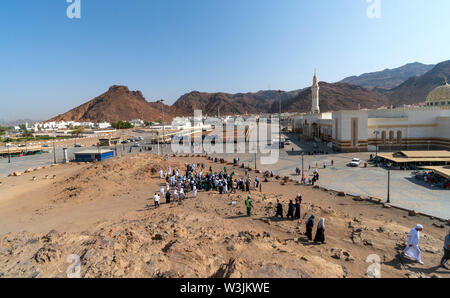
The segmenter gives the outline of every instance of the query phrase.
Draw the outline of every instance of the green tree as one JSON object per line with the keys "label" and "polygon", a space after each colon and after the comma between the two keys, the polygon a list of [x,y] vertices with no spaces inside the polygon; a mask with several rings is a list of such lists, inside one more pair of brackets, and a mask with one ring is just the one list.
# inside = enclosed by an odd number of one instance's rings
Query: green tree
{"label": "green tree", "polygon": [[130,122],[126,121],[119,121],[111,124],[113,128],[118,129],[129,129],[134,127]]}
{"label": "green tree", "polygon": [[84,130],[84,127],[78,126],[80,127],[76,127],[74,130],[73,129],[71,133],[72,135],[77,137],[84,132],[85,128]]}
{"label": "green tree", "polygon": [[8,128],[6,127],[0,126],[0,135],[4,135],[8,130]]}

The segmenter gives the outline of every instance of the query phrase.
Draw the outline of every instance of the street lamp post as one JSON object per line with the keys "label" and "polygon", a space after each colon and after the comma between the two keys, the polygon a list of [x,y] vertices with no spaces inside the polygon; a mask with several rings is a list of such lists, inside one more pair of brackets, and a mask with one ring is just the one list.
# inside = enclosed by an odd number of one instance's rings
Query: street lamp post
{"label": "street lamp post", "polygon": [[388,168],[388,198],[387,202],[390,203],[391,201],[391,170],[392,169]]}
{"label": "street lamp post", "polygon": [[10,144],[7,144],[8,152],[8,163],[11,163],[11,159],[10,148]]}
{"label": "street lamp post", "polygon": [[161,148],[161,155],[164,155],[165,136],[165,132],[164,119],[164,99],[160,99],[160,100],[156,102],[161,103],[162,122],[163,136],[163,142]]}
{"label": "street lamp post", "polygon": [[279,150],[281,147],[281,110],[282,112],[281,105],[281,95],[283,92],[282,90],[278,90],[279,109],[279,136],[278,140]]}
{"label": "street lamp post", "polygon": [[56,153],[55,138],[53,141],[53,145],[54,159],[54,164],[56,164],[57,163],[56,158]]}
{"label": "street lamp post", "polygon": [[303,182],[304,170],[304,153],[303,150],[301,154],[302,160],[302,167],[301,178]]}
{"label": "street lamp post", "polygon": [[375,141],[376,149],[376,158],[378,155],[378,134],[381,132],[377,131],[374,131],[374,133],[376,137],[376,143]]}
{"label": "street lamp post", "polygon": [[387,198],[387,203],[390,203],[390,166],[388,166],[388,183]]}

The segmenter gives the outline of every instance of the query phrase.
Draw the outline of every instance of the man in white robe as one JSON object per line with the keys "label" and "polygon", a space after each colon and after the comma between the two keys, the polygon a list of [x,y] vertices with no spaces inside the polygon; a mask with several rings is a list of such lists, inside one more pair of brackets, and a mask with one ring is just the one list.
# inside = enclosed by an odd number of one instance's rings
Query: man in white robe
{"label": "man in white robe", "polygon": [[422,261],[421,251],[419,247],[420,239],[420,233],[423,229],[422,225],[418,224],[416,227],[411,230],[409,235],[408,240],[407,246],[403,252],[403,255],[405,255],[412,259],[416,260],[418,262],[423,265],[424,264]]}

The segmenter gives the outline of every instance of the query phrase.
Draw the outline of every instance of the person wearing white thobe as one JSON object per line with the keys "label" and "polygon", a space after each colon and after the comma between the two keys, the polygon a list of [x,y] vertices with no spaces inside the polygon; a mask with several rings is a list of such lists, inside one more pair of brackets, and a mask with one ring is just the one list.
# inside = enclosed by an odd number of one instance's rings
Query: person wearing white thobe
{"label": "person wearing white thobe", "polygon": [[425,264],[422,261],[421,251],[419,247],[420,239],[420,233],[423,229],[422,225],[418,224],[416,227],[411,230],[409,235],[408,240],[407,246],[403,252],[403,254],[409,257],[410,258],[415,260],[421,264]]}
{"label": "person wearing white thobe", "polygon": [[162,186],[161,185],[160,190],[161,197],[164,197],[165,191],[164,187]]}
{"label": "person wearing white thobe", "polygon": [[193,197],[196,198],[197,196],[197,188],[194,184],[193,189]]}
{"label": "person wearing white thobe", "polygon": [[164,177],[164,173],[162,169],[160,171],[160,178],[162,179]]}

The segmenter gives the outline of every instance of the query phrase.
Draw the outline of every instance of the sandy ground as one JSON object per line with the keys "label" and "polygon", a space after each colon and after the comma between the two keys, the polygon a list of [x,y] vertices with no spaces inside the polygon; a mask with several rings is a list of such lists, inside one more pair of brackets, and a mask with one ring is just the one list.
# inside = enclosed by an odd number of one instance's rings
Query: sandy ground
{"label": "sandy ground", "polygon": [[[296,185],[292,182],[283,185],[276,180],[263,184],[263,192],[251,191],[255,207],[252,218],[246,217],[244,203],[247,193],[219,195],[215,192],[199,192],[198,199],[189,198],[180,203],[162,204],[160,208],[154,210],[152,196],[163,182],[150,171],[169,166],[184,168],[185,162],[205,162],[209,168],[210,162],[203,158],[189,157],[172,158],[167,162],[150,155],[137,155],[111,159],[101,163],[61,165],[18,176],[0,179],[0,277],[66,277],[72,261],[67,259],[72,253],[81,257],[81,277],[362,277],[366,277],[367,269],[373,262],[365,262],[369,256],[376,255],[381,259],[381,277],[450,277],[450,271],[438,267],[442,254],[443,240],[449,228],[447,223],[421,216],[410,216],[407,212],[369,202],[355,200],[349,196],[342,196],[335,192]],[[404,247],[408,233],[418,223],[424,225],[421,244],[425,265],[421,265],[398,256]],[[286,213],[288,202],[298,193],[303,194],[302,219],[297,221],[274,219],[276,199],[282,200]],[[306,220],[313,212],[317,218],[326,217],[326,244],[316,244],[308,241],[304,235]],[[242,170],[228,165],[228,169],[242,175]],[[214,171],[223,169],[223,165],[213,164]]]}

